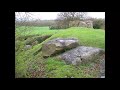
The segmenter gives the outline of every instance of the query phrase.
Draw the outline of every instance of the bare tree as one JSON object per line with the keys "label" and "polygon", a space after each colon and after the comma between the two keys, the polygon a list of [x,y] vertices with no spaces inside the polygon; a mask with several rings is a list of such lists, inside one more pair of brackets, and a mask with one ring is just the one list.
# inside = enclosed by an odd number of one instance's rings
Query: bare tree
{"label": "bare tree", "polygon": [[79,20],[84,20],[86,16],[87,13],[85,12],[60,12],[57,16],[56,23],[58,26],[61,25],[65,25],[66,28],[66,26],[69,27],[69,25],[70,21]]}
{"label": "bare tree", "polygon": [[[33,14],[29,12],[15,12],[15,29],[18,30],[22,30],[18,28],[22,26],[24,26],[24,28],[21,28],[25,31],[21,32],[25,34],[27,31],[27,33],[31,33],[31,27],[27,27],[31,25],[29,24],[33,24],[29,22],[35,18],[31,17],[33,16]],[[16,36],[19,36],[18,32],[17,34],[16,32]],[[28,29],[29,29],[29,30],[28,31]]]}
{"label": "bare tree", "polygon": [[27,22],[33,19],[32,16],[33,15],[29,12],[15,12],[15,26],[27,26],[26,22]]}
{"label": "bare tree", "polygon": [[85,12],[61,12],[59,13],[57,18],[61,20],[75,20],[76,19],[81,20],[85,18],[87,13]]}

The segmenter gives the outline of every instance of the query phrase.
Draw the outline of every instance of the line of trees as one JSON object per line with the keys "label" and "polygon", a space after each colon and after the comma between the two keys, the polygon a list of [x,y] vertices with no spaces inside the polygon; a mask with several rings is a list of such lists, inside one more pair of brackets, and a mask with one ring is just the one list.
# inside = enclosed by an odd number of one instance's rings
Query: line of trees
{"label": "line of trees", "polygon": [[20,22],[22,21],[16,21],[16,25],[21,26],[40,26],[38,27],[46,26],[50,26],[56,23],[55,22],[54,20],[32,20],[30,21],[26,21],[23,23]]}

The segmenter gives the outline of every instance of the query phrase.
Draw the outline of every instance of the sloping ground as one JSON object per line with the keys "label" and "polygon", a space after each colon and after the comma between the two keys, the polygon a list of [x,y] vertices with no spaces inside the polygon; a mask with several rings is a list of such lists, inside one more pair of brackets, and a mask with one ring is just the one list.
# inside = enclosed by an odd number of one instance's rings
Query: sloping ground
{"label": "sloping ground", "polygon": [[[16,54],[15,69],[15,74],[16,78],[28,78],[32,77],[37,78],[41,78],[45,77],[50,78],[64,78],[68,77],[81,78],[94,78],[98,77],[99,69],[98,70],[99,66],[97,63],[99,62],[86,63],[76,67],[71,65],[66,65],[65,62],[57,60],[53,57],[46,59],[42,58],[42,55],[40,49],[43,43],[48,41],[54,38],[58,38],[59,37],[64,38],[71,37],[78,38],[80,42],[79,43],[85,46],[90,46],[97,47],[105,49],[105,31],[103,30],[94,29],[86,28],[81,28],[77,27],[71,28],[64,30],[49,30],[49,28],[47,27],[31,27],[30,29],[24,30],[21,26],[19,30],[16,30],[16,47],[14,48],[18,47],[18,48],[15,54]],[[36,45],[32,46],[32,48],[28,50],[26,50],[24,49],[26,40],[24,39],[20,39],[17,37],[23,36],[24,38],[24,35],[29,37],[30,39],[29,35],[41,35],[39,36],[46,35],[53,35],[44,41]]]}

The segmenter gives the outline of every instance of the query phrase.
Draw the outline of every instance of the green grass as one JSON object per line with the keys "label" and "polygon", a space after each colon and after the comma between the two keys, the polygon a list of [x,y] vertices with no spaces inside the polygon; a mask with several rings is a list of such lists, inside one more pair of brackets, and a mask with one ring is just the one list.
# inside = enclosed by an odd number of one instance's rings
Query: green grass
{"label": "green grass", "polygon": [[95,29],[97,30],[85,28],[81,28],[75,27],[77,28],[71,28],[62,32],[60,32],[56,34],[53,35],[50,39],[56,38],[60,37],[61,38],[73,37],[79,39],[79,42],[81,45],[90,46],[96,47],[105,48],[105,34],[104,30],[99,30]]}
{"label": "green grass", "polygon": [[[47,34],[52,35],[58,32],[58,30],[49,30],[49,27],[28,27],[22,26],[16,29],[16,34],[23,36],[32,35],[49,35]],[[60,32],[62,31],[64,30],[60,30]]]}
{"label": "green grass", "polygon": [[83,64],[79,66],[76,67],[72,65],[66,65],[64,61],[60,61],[54,58],[48,58],[48,60],[46,62],[46,77],[51,78],[72,78],[70,77],[79,78],[90,78],[95,77],[93,78],[97,77],[98,70],[93,67],[92,64],[88,63],[87,64]]}
{"label": "green grass", "polygon": [[86,28],[74,27],[66,29],[67,30],[49,30],[49,28],[47,27],[28,27],[26,30],[25,27],[20,27],[16,29],[16,37],[27,37],[31,38],[30,34],[31,35],[40,35],[38,36],[47,35],[52,35],[52,36],[41,43],[34,46],[29,50],[25,50],[24,48],[25,44],[25,40],[20,38],[16,39],[16,51],[15,71],[15,76],[18,78],[25,78],[23,77],[32,78],[30,77],[36,78],[40,78],[44,77],[49,78],[68,78],[72,77],[77,78],[92,78],[97,77],[98,71],[98,69],[94,67],[98,65],[95,63],[94,62],[92,66],[91,63],[83,64],[79,66],[76,67],[71,65],[66,65],[64,61],[60,61],[55,58],[52,57],[47,59],[43,59],[42,57],[41,50],[39,53],[35,54],[41,47],[43,43],[44,43],[54,38],[62,38],[73,37],[79,39],[79,43],[82,45],[89,46],[97,47],[105,49],[105,30]]}

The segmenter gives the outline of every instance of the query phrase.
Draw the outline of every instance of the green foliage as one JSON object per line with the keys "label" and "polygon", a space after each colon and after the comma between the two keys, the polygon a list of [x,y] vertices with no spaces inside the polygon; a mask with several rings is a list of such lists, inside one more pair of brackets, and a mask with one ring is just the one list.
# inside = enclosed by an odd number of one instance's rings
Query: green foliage
{"label": "green foliage", "polygon": [[66,65],[64,61],[60,61],[54,58],[48,58],[46,62],[46,68],[45,69],[46,73],[46,77],[49,78],[93,78],[97,77],[98,72],[97,69],[98,68],[94,69],[95,67],[94,67],[89,63],[79,65],[81,66],[76,66],[76,67],[72,65]]}
{"label": "green foliage", "polygon": [[105,29],[105,20],[103,19],[94,19],[93,22],[93,28],[96,29]]}

